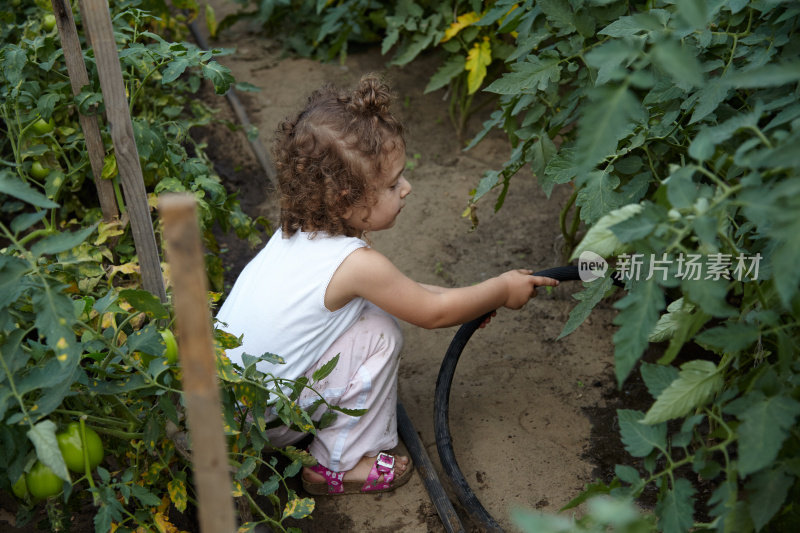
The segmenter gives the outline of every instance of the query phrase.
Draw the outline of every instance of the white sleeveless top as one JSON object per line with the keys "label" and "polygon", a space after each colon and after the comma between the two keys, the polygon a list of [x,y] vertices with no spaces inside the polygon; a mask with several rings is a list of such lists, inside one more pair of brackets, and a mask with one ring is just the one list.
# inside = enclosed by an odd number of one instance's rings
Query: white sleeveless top
{"label": "white sleeveless top", "polygon": [[262,361],[257,364],[258,371],[289,379],[295,379],[303,375],[324,353],[359,317],[368,301],[357,297],[340,309],[332,312],[325,307],[324,297],[331,278],[344,259],[354,251],[368,244],[356,237],[331,236],[319,231],[313,239],[309,233],[299,231],[287,239],[278,229],[267,244],[243,269],[217,316],[223,330],[238,336],[243,335],[242,346],[226,352],[231,361],[242,365],[242,353],[259,356],[267,352],[281,356],[287,364],[273,364]]}

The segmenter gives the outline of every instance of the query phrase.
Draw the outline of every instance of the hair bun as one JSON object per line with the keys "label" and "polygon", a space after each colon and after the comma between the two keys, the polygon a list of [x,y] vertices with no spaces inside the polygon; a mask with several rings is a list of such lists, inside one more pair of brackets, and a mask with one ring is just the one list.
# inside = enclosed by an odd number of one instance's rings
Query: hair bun
{"label": "hair bun", "polygon": [[349,107],[352,112],[358,114],[381,115],[385,115],[389,113],[389,109],[392,99],[392,94],[388,85],[375,75],[367,75],[362,78],[352,94]]}

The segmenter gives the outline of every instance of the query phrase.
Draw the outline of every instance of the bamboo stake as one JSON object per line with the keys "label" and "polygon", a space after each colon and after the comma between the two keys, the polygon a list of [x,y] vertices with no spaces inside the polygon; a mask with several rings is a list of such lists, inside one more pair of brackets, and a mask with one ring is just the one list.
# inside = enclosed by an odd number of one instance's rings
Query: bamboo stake
{"label": "bamboo stake", "polygon": [[211,317],[207,301],[207,281],[195,199],[190,194],[166,194],[160,197],[158,208],[162,219],[167,259],[171,268],[174,304],[178,331],[179,356],[183,375],[183,387],[191,445],[194,478],[197,489],[200,528],[203,533],[232,533],[236,530],[235,517],[223,424],[212,338]]}
{"label": "bamboo stake", "polygon": [[[51,0],[72,89],[73,95],[77,96],[81,91],[83,87],[89,84],[89,80],[82,53],[71,6],[69,0]],[[109,222],[119,217],[112,181],[102,179],[103,162],[105,151],[96,116],[79,113],[79,119],[86,143],[88,154],[104,220]]]}
{"label": "bamboo stake", "polygon": [[101,87],[116,157],[126,205],[131,221],[131,227],[140,267],[143,287],[166,302],[166,295],[157,246],[145,188],[122,76],[121,68],[108,6],[106,0],[81,0],[82,18],[94,50]]}

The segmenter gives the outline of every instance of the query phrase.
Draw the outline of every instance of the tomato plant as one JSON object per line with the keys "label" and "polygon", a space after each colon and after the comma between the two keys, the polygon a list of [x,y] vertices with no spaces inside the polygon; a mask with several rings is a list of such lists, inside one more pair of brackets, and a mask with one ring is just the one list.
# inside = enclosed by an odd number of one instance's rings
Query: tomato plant
{"label": "tomato plant", "polygon": [[[181,394],[181,369],[173,364],[176,351],[164,344],[163,324],[173,321],[171,308],[140,288],[137,258],[124,205],[120,198],[121,220],[104,221],[97,202],[78,114],[98,114],[106,152],[103,176],[119,187],[115,156],[104,119],[95,62],[90,51],[84,57],[91,81],[77,98],[73,97],[56,31],[46,31],[45,12],[36,2],[23,0],[13,9],[3,9],[9,2],[0,0],[0,215],[0,443],[0,488],[23,494],[16,521],[21,528],[34,517],[37,501],[44,498],[54,529],[63,516],[93,507],[95,531],[172,528],[179,520],[191,525],[190,510],[194,495]],[[137,143],[151,203],[163,191],[190,191],[197,198],[206,246],[211,257],[209,275],[213,287],[221,288],[219,252],[211,227],[217,225],[255,244],[263,238],[257,224],[242,212],[236,198],[225,189],[203,149],[189,131],[213,120],[214,111],[197,94],[204,82],[223,94],[234,81],[228,70],[214,60],[223,50],[200,50],[190,43],[169,42],[150,30],[176,33],[187,30],[166,16],[157,21],[142,7],[167,10],[161,2],[113,4],[112,15]],[[282,511],[276,490],[274,526],[281,530]],[[310,506],[292,493],[299,515]],[[86,426],[82,432],[74,421],[81,419]],[[32,498],[24,498],[23,482]],[[283,470],[275,471],[282,482]]]}
{"label": "tomato plant", "polygon": [[[537,2],[524,4],[510,15],[518,18],[517,53],[509,58],[509,71],[485,89],[500,96],[500,105],[473,143],[495,127],[505,131],[514,150],[504,168],[487,172],[474,189],[472,205],[497,188],[495,210],[500,208],[516,174],[532,170],[549,196],[554,187],[566,184],[573,191],[561,214],[562,230],[573,260],[585,251],[600,254],[627,279],[626,294],[616,303],[615,368],[619,386],[637,370],[654,401],[646,412],[623,408],[617,411],[622,442],[638,467],[617,464],[615,480],[590,485],[568,508],[599,492],[638,498],[649,488],[657,493],[658,529],[670,532],[703,529],[737,531],[794,529],[800,521],[793,504],[800,490],[800,473],[795,467],[800,436],[793,429],[799,416],[800,332],[797,231],[800,123],[797,119],[800,70],[796,57],[800,12],[782,4],[754,2]],[[611,288],[610,278],[586,284],[561,336],[577,328]],[[661,355],[656,361],[640,361],[651,342]],[[497,2],[491,12],[502,12],[511,2]]]}

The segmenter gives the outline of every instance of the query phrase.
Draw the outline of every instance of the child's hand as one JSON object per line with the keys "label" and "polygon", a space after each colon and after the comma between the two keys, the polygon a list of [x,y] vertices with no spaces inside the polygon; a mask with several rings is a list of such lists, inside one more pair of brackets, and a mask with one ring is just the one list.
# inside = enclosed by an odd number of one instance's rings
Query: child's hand
{"label": "child's hand", "polygon": [[499,276],[507,284],[507,296],[504,306],[511,309],[520,309],[528,300],[536,295],[536,286],[557,286],[560,282],[551,278],[536,276],[532,276],[532,271],[524,269],[515,270],[509,271]]}
{"label": "child's hand", "polygon": [[480,325],[479,328],[485,328],[489,323],[494,316],[496,316],[496,312],[491,312],[487,317]]}

